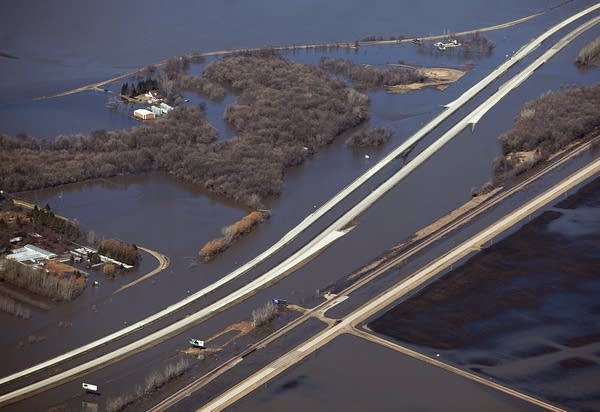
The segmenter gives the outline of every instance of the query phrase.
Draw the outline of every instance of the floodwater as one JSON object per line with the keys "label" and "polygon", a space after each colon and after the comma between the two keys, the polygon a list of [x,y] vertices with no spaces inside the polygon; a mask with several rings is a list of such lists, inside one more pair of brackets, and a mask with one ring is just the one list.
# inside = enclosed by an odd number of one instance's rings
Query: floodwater
{"label": "floodwater", "polygon": [[[454,99],[532,37],[554,22],[593,2],[576,0],[528,24],[488,34],[497,44],[492,56],[473,60],[474,68],[444,92],[430,89],[404,95],[391,95],[381,92],[371,92],[371,124],[389,125],[396,134],[382,150],[348,150],[341,138],[286,174],[282,196],[268,201],[273,217],[211,264],[194,266],[194,259],[203,243],[220,235],[220,229],[243,216],[247,211],[194,187],[160,174],[95,181],[23,194],[27,198],[43,204],[49,203],[57,213],[75,218],[101,236],[116,237],[168,254],[172,262],[168,270],[120,294],[111,295],[118,287],[155,266],[154,258],[144,255],[141,269],[110,282],[97,273],[91,275],[101,281],[100,289],[89,289],[74,302],[46,313],[34,311],[31,321],[16,320],[0,313],[0,322],[9,327],[0,339],[3,356],[0,373],[4,375],[105,335],[156,311],[213,282],[267,248],[312,211],[439,112],[441,105]],[[511,1],[494,10],[477,2],[458,1],[451,10],[432,0],[410,6],[387,0],[365,5],[360,1],[300,2],[187,2],[174,7],[163,2],[105,3],[90,5],[60,1],[43,10],[30,1],[4,6],[0,20],[0,51],[17,56],[17,60],[0,57],[0,133],[26,133],[47,137],[135,125],[126,112],[111,113],[103,106],[108,98],[104,93],[90,92],[48,100],[31,102],[33,97],[55,93],[140,67],[162,58],[191,51],[282,44],[352,40],[372,34],[391,35],[420,35],[485,26],[531,14],[549,5],[547,1]],[[464,132],[360,218],[360,225],[307,266],[240,305],[199,327],[202,333],[214,332],[220,326],[247,317],[251,310],[276,295],[297,303],[312,300],[319,289],[337,280],[391,246],[467,200],[471,189],[489,179],[491,160],[500,153],[496,137],[508,128],[522,103],[562,84],[592,84],[600,79],[599,71],[580,72],[571,63],[580,47],[599,34],[593,30],[581,36],[490,112],[473,131]],[[414,45],[363,47],[356,53],[341,49],[326,54],[379,65],[403,60],[407,63],[459,67],[467,63],[447,53],[438,57],[420,54]],[[251,274],[259,274],[315,234],[349,205],[371,191],[381,179],[398,169],[395,164],[327,216],[318,225]],[[222,119],[224,107],[236,99],[230,95],[222,102],[207,104],[207,117],[220,131],[220,138],[232,137]],[[316,62],[324,53],[311,51],[284,54],[295,61]],[[46,342],[20,350],[17,344],[29,335],[47,336]],[[481,97],[459,112],[461,116],[481,101]],[[69,329],[58,329],[60,320],[73,323]]]}
{"label": "floodwater", "polygon": [[[402,34],[419,36],[451,30],[469,29],[495,24],[528,15],[558,3],[539,0],[509,1],[492,10],[485,4],[468,0],[455,1],[452,7],[439,7],[439,0],[429,0],[408,6],[392,0],[381,0],[370,3],[367,8],[360,0],[319,2],[314,0],[280,2],[276,0],[245,2],[231,0],[220,2],[186,0],[174,6],[158,1],[130,1],[125,4],[114,0],[91,5],[65,0],[54,0],[48,7],[40,8],[36,1],[27,0],[3,5],[0,21],[0,50],[19,59],[0,58],[0,133],[16,134],[21,132],[48,137],[63,133],[88,132],[95,129],[116,129],[134,123],[107,114],[103,102],[109,98],[103,94],[85,101],[73,96],[33,103],[32,98],[61,92],[123,73],[165,58],[190,52],[273,45],[317,43],[333,41],[352,41],[370,35],[398,36]],[[576,0],[541,18],[533,24],[520,26],[497,42],[501,56],[513,45],[506,44],[523,36],[527,39],[536,32],[535,28],[593,2]]]}
{"label": "floodwater", "polygon": [[600,326],[597,293],[600,289],[600,231],[597,226],[600,207],[600,177],[571,198],[544,213],[507,238],[471,259],[464,265],[370,323],[373,330],[420,347],[427,352],[437,352],[450,361],[569,408],[579,410],[596,410],[600,407],[597,380],[600,369]]}
{"label": "floodwater", "polygon": [[540,409],[525,402],[470,381],[434,366],[426,364],[402,354],[351,335],[344,335],[337,338],[325,347],[236,403],[229,409],[233,411],[258,410],[267,411],[343,410],[348,411],[382,410],[439,411],[457,410],[466,411],[535,411]]}

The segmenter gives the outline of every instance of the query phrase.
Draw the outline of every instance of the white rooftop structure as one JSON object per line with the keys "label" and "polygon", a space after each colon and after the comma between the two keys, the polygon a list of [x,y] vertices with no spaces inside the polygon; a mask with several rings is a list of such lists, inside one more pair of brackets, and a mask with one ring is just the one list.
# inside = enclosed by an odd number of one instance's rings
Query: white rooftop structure
{"label": "white rooftop structure", "polygon": [[153,112],[146,109],[136,109],[138,110],[134,110],[134,117],[143,120],[155,119],[155,115]]}
{"label": "white rooftop structure", "polygon": [[57,255],[49,251],[45,250],[33,245],[27,244],[23,248],[15,249],[12,254],[9,255],[5,258],[21,262],[29,261],[48,260],[57,257]]}
{"label": "white rooftop structure", "polygon": [[162,112],[167,113],[172,110],[173,110],[173,107],[163,102],[161,103],[160,104],[160,108],[164,111]]}

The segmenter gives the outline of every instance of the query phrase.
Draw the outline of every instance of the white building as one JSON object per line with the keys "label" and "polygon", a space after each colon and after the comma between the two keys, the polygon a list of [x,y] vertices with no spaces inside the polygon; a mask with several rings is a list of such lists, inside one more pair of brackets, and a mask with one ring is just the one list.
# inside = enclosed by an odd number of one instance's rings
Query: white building
{"label": "white building", "polygon": [[27,244],[23,248],[15,249],[12,254],[8,255],[6,258],[20,262],[24,262],[28,261],[35,262],[43,260],[47,260],[58,257],[57,255],[49,251],[45,250],[33,245]]}
{"label": "white building", "polygon": [[160,102],[160,107],[163,111],[165,114],[174,109],[173,108],[173,107],[163,102],[161,104]]}
{"label": "white building", "polygon": [[153,112],[146,109],[138,109],[134,111],[134,117],[141,120],[148,120],[153,119],[155,118],[155,114]]}
{"label": "white building", "polygon": [[166,113],[164,111],[162,108],[152,105],[150,109],[155,115],[156,116],[161,116]]}

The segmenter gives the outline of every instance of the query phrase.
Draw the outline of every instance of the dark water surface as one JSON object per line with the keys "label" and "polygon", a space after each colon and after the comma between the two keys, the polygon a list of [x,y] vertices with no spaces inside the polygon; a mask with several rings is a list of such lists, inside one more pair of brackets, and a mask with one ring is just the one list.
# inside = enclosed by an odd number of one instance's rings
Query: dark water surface
{"label": "dark water surface", "polygon": [[397,352],[350,335],[344,335],[337,338],[326,346],[232,406],[229,410],[236,411],[256,410],[265,411],[296,411],[319,410],[370,411],[402,410],[407,411],[448,411],[452,410],[471,411],[535,411],[540,409],[527,403],[465,379],[433,366],[426,364]]}
{"label": "dark water surface", "polygon": [[[486,26],[533,13],[550,4],[546,1],[509,1],[494,9],[480,2],[461,0],[450,9],[430,0],[409,6],[388,0],[368,4],[356,1],[268,1],[183,2],[176,6],[162,2],[105,2],[101,4],[55,1],[41,9],[33,1],[5,4],[0,15],[0,51],[19,56],[18,60],[0,58],[0,132],[15,134],[22,131],[47,138],[62,133],[85,133],[96,128],[117,129],[134,124],[125,112],[111,113],[103,107],[108,96],[92,92],[32,103],[31,97],[58,92],[130,70],[162,58],[191,51],[278,44],[352,40],[370,34],[424,34]],[[102,287],[88,290],[72,304],[60,306],[46,314],[34,311],[31,321],[16,320],[0,313],[0,320],[8,332],[0,335],[0,349],[4,354],[0,369],[2,375],[33,364],[104,335],[152,313],[213,282],[266,249],[292,227],[440,111],[441,105],[454,99],[542,29],[593,2],[576,0],[531,23],[488,34],[497,44],[491,57],[474,59],[474,68],[444,92],[430,89],[404,95],[391,95],[381,92],[371,93],[371,124],[387,124],[397,132],[391,142],[381,150],[348,150],[341,138],[306,161],[302,166],[286,171],[282,197],[268,200],[272,218],[210,265],[189,266],[203,242],[220,235],[220,229],[245,215],[246,210],[161,174],[96,181],[28,193],[22,196],[43,204],[47,202],[60,214],[78,219],[86,227],[105,237],[116,237],[164,252],[172,259],[170,269],[117,296],[110,295],[118,286],[153,268],[156,261],[145,255],[140,270],[109,282],[96,273]],[[312,301],[316,291],[344,276],[394,244],[466,201],[472,188],[489,180],[491,160],[501,152],[496,137],[508,128],[524,102],[566,84],[590,84],[600,79],[599,71],[579,72],[571,63],[580,47],[598,35],[597,29],[584,34],[492,110],[472,132],[465,131],[361,217],[359,226],[305,267],[270,288],[193,329],[193,335],[206,336],[233,322],[248,318],[250,311],[276,295],[297,303]],[[420,54],[413,45],[362,48],[355,54],[342,49],[327,55],[352,58],[359,62],[382,65],[402,59],[411,64],[462,66],[465,62],[447,54],[437,57]],[[296,241],[252,274],[259,274],[315,234],[399,167],[395,163]],[[206,114],[224,139],[233,136],[222,120],[223,109],[236,98],[230,94],[223,103],[209,103]],[[16,344],[31,334],[46,336],[44,344],[22,350]],[[317,62],[322,52],[285,53],[294,61]],[[168,357],[181,348],[179,342],[162,345],[152,353]],[[450,120],[457,120],[483,100],[478,97]],[[107,367],[102,376],[114,383],[119,372]],[[60,320],[73,322],[72,328],[58,329]],[[427,138],[417,151],[439,136],[439,132]],[[189,312],[206,304],[205,300],[190,308]],[[127,366],[143,369],[143,361]],[[485,95],[501,84],[497,81]],[[447,121],[440,130],[451,127]]]}
{"label": "dark water surface", "polygon": [[552,401],[577,410],[598,410],[600,394],[597,379],[600,375],[600,308],[597,297],[600,290],[600,231],[598,226],[600,207],[600,177],[569,199],[541,215],[510,236],[469,260],[465,265],[447,275],[370,323],[370,327],[376,332],[389,335],[398,340],[425,347],[426,352],[439,351],[445,359]]}
{"label": "dark water surface", "polygon": [[[25,322],[1,338],[4,352],[20,354],[16,344],[30,334],[54,336],[57,323],[62,319],[74,322],[69,339],[58,341],[50,339],[29,359],[13,355],[1,368],[7,372],[81,344],[149,314],[214,281],[259,253],[345,185],[440,110],[440,105],[454,98],[503,58],[501,49],[511,45],[504,38],[524,37],[523,41],[541,30],[547,22],[543,20],[529,26],[520,26],[497,36],[498,50],[488,59],[482,59],[462,80],[445,91],[427,90],[404,95],[371,94],[373,102],[372,122],[387,124],[397,130],[393,139],[382,151],[346,149],[341,140],[319,152],[302,165],[287,172],[282,196],[269,202],[273,215],[270,221],[211,264],[189,269],[190,261],[204,242],[220,235],[220,229],[243,216],[245,211],[194,188],[163,176],[124,177],[67,186],[30,193],[26,197],[42,204],[49,203],[58,213],[75,218],[102,236],[116,237],[161,251],[171,257],[171,268],[155,277],[155,282],[145,282],[120,295],[110,296],[112,290],[136,276],[131,274],[109,286],[109,291],[88,291],[68,308],[69,317],[60,312],[52,312],[47,316],[35,313],[33,321]],[[465,201],[472,186],[480,185],[488,179],[491,160],[500,152],[496,137],[507,128],[523,102],[557,85],[574,82],[589,84],[599,77],[597,72],[580,73],[571,65],[572,58],[583,38],[544,66],[538,73],[493,110],[473,132],[465,131],[422,168],[393,190],[360,219],[364,223],[284,283],[274,287],[275,292],[299,300],[314,296],[316,290],[340,278],[382,251]],[[381,64],[401,57],[399,49],[391,47],[375,47],[359,53],[359,58]],[[95,328],[85,327],[92,305],[97,305]],[[380,178],[349,199],[354,202],[372,189]],[[323,228],[324,222],[290,247],[288,251]],[[318,59],[318,54],[300,53],[295,56],[301,60]],[[147,256],[139,273],[143,273],[155,263]],[[440,65],[448,64],[453,56],[441,56]],[[349,201],[331,213],[329,219],[342,211]],[[75,95],[67,98],[82,99],[86,95]],[[215,118],[220,110],[209,111]],[[563,14],[548,16],[555,20]],[[565,15],[571,9],[560,9]],[[387,175],[399,166],[393,165]],[[418,114],[404,119],[405,114]],[[130,305],[133,296],[137,304]]]}
{"label": "dark water surface", "polygon": [[[296,0],[283,2],[275,0],[247,1],[226,0],[221,2],[184,0],[174,5],[159,1],[112,1],[91,4],[66,0],[53,0],[43,7],[31,0],[4,3],[0,14],[0,50],[19,59],[0,58],[0,133],[16,134],[21,132],[48,137],[63,133],[88,132],[95,129],[117,129],[132,122],[107,115],[103,102],[109,98],[102,94],[84,101],[70,95],[58,100],[31,102],[32,98],[57,93],[111,77],[171,56],[191,52],[274,45],[356,40],[372,34],[387,36],[404,34],[419,36],[451,30],[465,30],[499,23],[531,14],[557,3],[542,0],[508,1],[492,10],[484,3],[468,0],[455,1],[452,7],[439,7],[439,1],[431,0],[408,4],[391,0],[371,1],[367,7],[359,0],[302,1]],[[531,37],[533,28],[588,5],[592,1],[574,1],[536,20],[532,24],[522,25],[502,37],[501,42]],[[514,43],[505,47],[499,44],[499,56],[509,52]],[[415,61],[408,56],[404,60]]]}

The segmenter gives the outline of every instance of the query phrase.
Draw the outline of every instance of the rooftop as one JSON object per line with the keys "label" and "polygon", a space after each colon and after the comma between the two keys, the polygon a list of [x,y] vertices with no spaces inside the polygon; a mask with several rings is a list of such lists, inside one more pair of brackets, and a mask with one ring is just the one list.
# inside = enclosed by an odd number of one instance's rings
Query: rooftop
{"label": "rooftop", "polygon": [[5,258],[20,262],[42,260],[47,260],[56,257],[57,255],[49,251],[45,250],[33,245],[28,244],[23,247],[12,251],[14,252]]}

